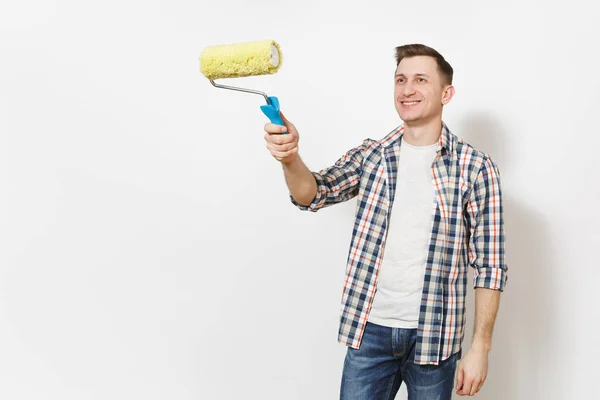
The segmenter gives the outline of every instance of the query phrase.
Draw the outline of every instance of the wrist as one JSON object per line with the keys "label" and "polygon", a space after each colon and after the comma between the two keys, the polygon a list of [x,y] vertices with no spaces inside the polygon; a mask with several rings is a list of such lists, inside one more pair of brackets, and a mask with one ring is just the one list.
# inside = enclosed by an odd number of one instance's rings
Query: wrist
{"label": "wrist", "polygon": [[292,156],[285,159],[285,161],[282,160],[281,163],[283,166],[289,169],[293,169],[294,167],[298,162],[299,158],[298,153],[296,153],[296,154]]}
{"label": "wrist", "polygon": [[478,352],[482,352],[489,353],[491,350],[491,343],[487,341],[483,340],[478,340],[476,339],[472,342],[471,349]]}

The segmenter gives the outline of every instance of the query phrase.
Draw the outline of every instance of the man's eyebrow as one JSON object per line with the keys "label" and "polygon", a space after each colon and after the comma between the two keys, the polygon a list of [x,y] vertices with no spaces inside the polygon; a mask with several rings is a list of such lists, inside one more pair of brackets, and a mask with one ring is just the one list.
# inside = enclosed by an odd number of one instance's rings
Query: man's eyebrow
{"label": "man's eyebrow", "polygon": [[[423,73],[418,73],[414,75],[418,77],[424,76],[422,77],[430,77],[427,74]],[[396,77],[403,76],[401,77],[405,77],[407,76],[403,73],[396,73],[395,75]]]}

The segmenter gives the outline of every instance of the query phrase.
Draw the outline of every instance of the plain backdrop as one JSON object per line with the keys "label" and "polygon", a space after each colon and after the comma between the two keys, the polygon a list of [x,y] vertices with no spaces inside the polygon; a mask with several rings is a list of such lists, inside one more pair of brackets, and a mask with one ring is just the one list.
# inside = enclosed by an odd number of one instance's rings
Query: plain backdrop
{"label": "plain backdrop", "polygon": [[[261,96],[214,89],[199,71],[198,57],[205,46],[271,39],[281,44],[284,64],[276,75],[227,81],[279,96],[285,114],[300,130],[300,153],[311,170],[325,168],[365,138],[380,139],[401,123],[393,107],[394,46],[418,42],[437,48],[454,67],[456,95],[444,112],[444,120],[453,132],[492,156],[499,165],[504,193],[509,277],[496,325],[487,381],[477,398],[494,400],[591,399],[598,381],[599,271],[599,141],[598,11],[584,0],[562,1],[278,1],[105,0],[100,2],[65,0],[2,0],[0,11],[0,400],[183,399],[337,399],[345,347],[336,341],[342,286],[355,206],[354,200],[313,214],[299,211],[290,203],[281,168],[265,147]],[[470,293],[465,351],[470,346],[474,303]],[[396,398],[407,398],[404,386]]]}

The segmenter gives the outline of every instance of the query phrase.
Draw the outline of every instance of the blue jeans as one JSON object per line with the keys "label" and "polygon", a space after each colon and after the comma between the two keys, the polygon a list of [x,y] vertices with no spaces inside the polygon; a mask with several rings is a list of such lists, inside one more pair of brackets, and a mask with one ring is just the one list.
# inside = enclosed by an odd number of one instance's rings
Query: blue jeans
{"label": "blue jeans", "polygon": [[443,361],[438,365],[418,365],[414,363],[414,356],[417,330],[386,327],[367,322],[359,350],[348,348],[344,363],[340,400],[393,400],[403,381],[407,384],[408,400],[450,400],[452,395],[457,358],[457,354],[452,355],[449,359]]}

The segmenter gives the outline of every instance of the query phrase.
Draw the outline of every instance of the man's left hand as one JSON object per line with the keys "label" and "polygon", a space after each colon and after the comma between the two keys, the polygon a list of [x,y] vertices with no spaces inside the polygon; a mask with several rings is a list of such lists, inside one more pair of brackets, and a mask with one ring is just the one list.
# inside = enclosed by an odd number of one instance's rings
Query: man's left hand
{"label": "man's left hand", "polygon": [[482,348],[472,347],[471,349],[461,361],[458,367],[456,381],[456,394],[462,396],[473,396],[480,390],[487,376],[488,364],[488,351]]}

